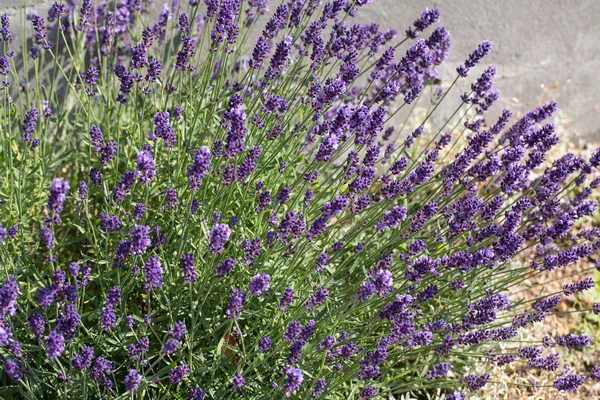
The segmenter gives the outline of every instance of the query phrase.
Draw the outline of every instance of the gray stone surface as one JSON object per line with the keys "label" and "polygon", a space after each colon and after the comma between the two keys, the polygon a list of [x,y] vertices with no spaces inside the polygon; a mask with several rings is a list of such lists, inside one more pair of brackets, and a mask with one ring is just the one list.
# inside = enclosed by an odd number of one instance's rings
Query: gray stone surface
{"label": "gray stone surface", "polygon": [[[395,28],[401,33],[425,7],[439,7],[442,17],[442,23],[452,35],[453,44],[447,68],[441,72],[447,82],[455,75],[452,66],[459,65],[483,38],[494,42],[494,52],[486,61],[497,66],[499,73],[497,84],[502,93],[504,105],[522,111],[543,101],[553,99],[558,102],[561,112],[568,118],[571,131],[587,139],[600,141],[600,85],[596,76],[600,69],[600,0],[448,0],[444,1],[398,0],[376,0],[360,11],[360,21],[378,21],[383,28]],[[22,15],[23,0],[0,0],[0,12],[7,12],[12,15]],[[43,16],[52,0],[29,0],[28,4],[34,4]],[[163,1],[155,0],[158,7]]]}
{"label": "gray stone surface", "polygon": [[[500,1],[484,0],[457,0],[426,2],[415,0],[375,0],[374,7],[365,8],[363,17],[381,21],[381,26],[401,30],[425,6],[440,8],[442,23],[452,35],[452,49],[447,65],[461,64],[465,57],[483,39],[494,41],[494,50],[485,61],[494,64],[498,69],[497,87],[501,90],[503,102],[512,109],[524,111],[529,107],[550,99],[557,101],[561,112],[568,118],[571,131],[589,140],[600,140],[600,84],[596,75],[600,72],[600,0],[504,0]],[[449,68],[442,73],[448,81],[455,73]]]}

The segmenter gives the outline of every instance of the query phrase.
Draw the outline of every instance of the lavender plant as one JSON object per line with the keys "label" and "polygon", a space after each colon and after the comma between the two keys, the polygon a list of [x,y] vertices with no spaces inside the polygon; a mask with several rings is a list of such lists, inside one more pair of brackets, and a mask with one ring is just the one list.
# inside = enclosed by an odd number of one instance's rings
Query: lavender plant
{"label": "lavender plant", "polygon": [[[552,280],[552,272],[594,257],[600,246],[600,228],[584,226],[598,206],[592,194],[599,185],[600,149],[588,160],[567,153],[544,168],[548,151],[559,142],[550,119],[557,105],[549,102],[516,119],[507,109],[494,121],[484,115],[500,94],[492,87],[496,70],[490,65],[478,77],[475,72],[493,45],[485,40],[456,70],[456,79],[442,89],[436,69],[447,59],[451,35],[439,24],[439,10],[427,10],[403,33],[350,22],[357,12],[371,0],[291,0],[269,5],[267,0],[195,0],[163,6],[155,23],[146,1],[82,2],[53,5],[45,18],[27,11],[34,38],[15,49],[8,16],[0,18],[2,94],[0,154],[0,257],[4,271],[0,297],[0,356],[4,365],[2,394],[8,398],[60,398],[363,399],[408,393],[458,400],[493,383],[490,374],[473,374],[472,366],[501,365],[554,373],[554,389],[572,393],[588,379],[599,379],[598,366],[588,372],[561,364],[560,351],[589,347],[593,339],[585,334],[543,338],[539,342],[519,343],[517,333],[543,321],[563,299],[595,287],[592,278],[569,283],[562,292],[524,298],[522,283],[534,276]],[[450,119],[437,126],[430,120],[448,94],[463,100]],[[401,111],[418,110],[417,104],[428,109],[416,128],[394,118]],[[460,80],[472,83],[467,94],[454,93]]]}

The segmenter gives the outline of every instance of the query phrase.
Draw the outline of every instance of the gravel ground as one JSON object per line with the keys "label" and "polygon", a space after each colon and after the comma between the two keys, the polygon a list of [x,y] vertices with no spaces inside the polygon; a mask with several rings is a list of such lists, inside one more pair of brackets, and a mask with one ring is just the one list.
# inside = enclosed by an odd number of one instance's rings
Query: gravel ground
{"label": "gravel ground", "polygon": [[[579,335],[585,333],[594,338],[592,346],[583,350],[560,349],[562,356],[561,365],[572,365],[578,374],[589,373],[594,365],[600,365],[600,315],[594,315],[591,311],[581,312],[591,310],[593,302],[600,302],[600,285],[596,283],[596,288],[563,300],[551,314],[541,323],[536,323],[527,330],[521,329],[516,340],[539,342],[545,336],[556,337],[571,333]],[[473,369],[472,373],[489,373],[492,377],[492,382],[482,391],[468,395],[467,400],[512,400],[516,399],[539,400],[591,400],[600,399],[600,383],[587,377],[584,386],[575,393],[569,394],[561,394],[552,387],[556,373],[533,370],[524,367],[516,362],[508,366],[500,367],[489,365],[482,368]],[[600,282],[600,272],[594,270],[595,262],[600,260],[600,254],[595,254],[587,260],[582,261],[565,269],[538,275],[511,290],[514,299],[520,297],[529,298],[561,291],[564,284],[593,276],[596,282]],[[550,153],[547,158],[552,161],[569,152],[575,153],[587,159],[600,144],[581,140],[570,134],[568,121],[562,116],[555,120],[557,133],[562,141]],[[592,224],[600,225],[600,212],[597,212],[592,220],[585,221],[581,229],[589,228]],[[418,114],[410,119],[407,125],[416,127],[421,119]],[[537,379],[539,389],[534,393],[531,382]],[[506,349],[520,347],[520,343],[513,343],[508,345],[504,345]],[[591,197],[600,201],[600,191],[595,191]],[[397,400],[416,400],[413,396],[402,396]],[[444,399],[432,393],[430,399]],[[426,131],[436,131],[435,127],[426,127]],[[445,160],[454,159],[451,153]],[[545,349],[544,354],[548,354],[552,349]],[[457,151],[462,146],[453,146]]]}

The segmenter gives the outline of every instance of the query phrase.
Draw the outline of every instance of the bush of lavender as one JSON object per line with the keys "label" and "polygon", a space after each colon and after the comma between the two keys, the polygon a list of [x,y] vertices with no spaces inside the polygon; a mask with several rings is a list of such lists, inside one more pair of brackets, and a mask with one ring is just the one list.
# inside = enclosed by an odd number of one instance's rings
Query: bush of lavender
{"label": "bush of lavender", "polygon": [[[3,398],[276,399],[365,399],[406,394],[457,400],[495,383],[485,368],[499,365],[553,374],[555,390],[572,393],[587,380],[600,379],[600,367],[571,368],[560,361],[562,351],[578,351],[592,344],[592,336],[572,334],[521,344],[516,335],[540,322],[563,300],[595,286],[591,278],[571,282],[560,292],[522,297],[523,283],[533,277],[551,281],[553,272],[594,256],[600,246],[600,229],[587,225],[597,206],[592,190],[599,186],[600,149],[588,160],[569,154],[546,161],[547,152],[559,141],[551,121],[557,104],[547,103],[516,119],[507,109],[494,119],[484,115],[500,94],[492,87],[496,69],[481,64],[493,45],[484,40],[456,70],[456,79],[442,88],[437,71],[447,58],[451,41],[436,9],[426,10],[402,33],[354,23],[352,17],[372,0],[288,0],[279,2],[264,0],[208,0],[166,5],[155,14],[145,1],[54,3],[45,18],[29,9],[22,47],[15,44],[8,16],[1,16],[0,258],[3,272],[0,294],[0,352]],[[449,120],[433,125],[431,116],[447,96],[461,97],[460,105]],[[414,110],[427,109],[414,127]],[[457,91],[460,81],[471,85],[468,92]],[[600,313],[600,302],[590,312]]]}

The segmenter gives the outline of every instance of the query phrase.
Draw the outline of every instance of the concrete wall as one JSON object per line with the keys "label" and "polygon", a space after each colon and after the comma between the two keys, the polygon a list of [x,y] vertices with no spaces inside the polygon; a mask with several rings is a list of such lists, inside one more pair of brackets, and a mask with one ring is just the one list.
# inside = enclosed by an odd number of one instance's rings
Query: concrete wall
{"label": "concrete wall", "polygon": [[[401,30],[426,6],[440,8],[441,22],[452,35],[452,49],[447,66],[461,64],[466,55],[473,50],[482,39],[494,41],[494,50],[484,62],[494,64],[498,69],[497,87],[501,90],[504,103],[513,109],[522,111],[545,100],[552,99],[558,102],[559,108],[570,121],[569,126],[571,131],[587,139],[600,141],[600,80],[596,74],[600,73],[600,0],[452,0],[442,1],[393,0],[375,0],[371,7],[366,7],[362,16],[369,19],[383,21],[380,25]],[[450,79],[456,75],[448,68],[443,75]]]}
{"label": "concrete wall", "polygon": [[[596,75],[600,70],[600,0],[416,0],[374,0],[372,4],[365,7],[359,13],[361,22],[378,21],[383,28],[393,28],[402,33],[425,7],[439,7],[442,17],[442,23],[452,35],[453,44],[447,68],[441,72],[447,82],[455,76],[453,67],[461,63],[483,38],[494,42],[494,51],[485,61],[498,67],[497,87],[501,89],[504,105],[522,111],[550,98],[556,100],[562,113],[570,120],[570,131],[590,140],[600,140],[600,84]],[[0,0],[0,12],[7,12],[11,15],[19,15],[26,1],[20,0]],[[27,4],[34,4],[43,16],[53,0],[29,0]],[[155,0],[159,7],[163,1]],[[274,5],[278,0],[271,0]]]}

